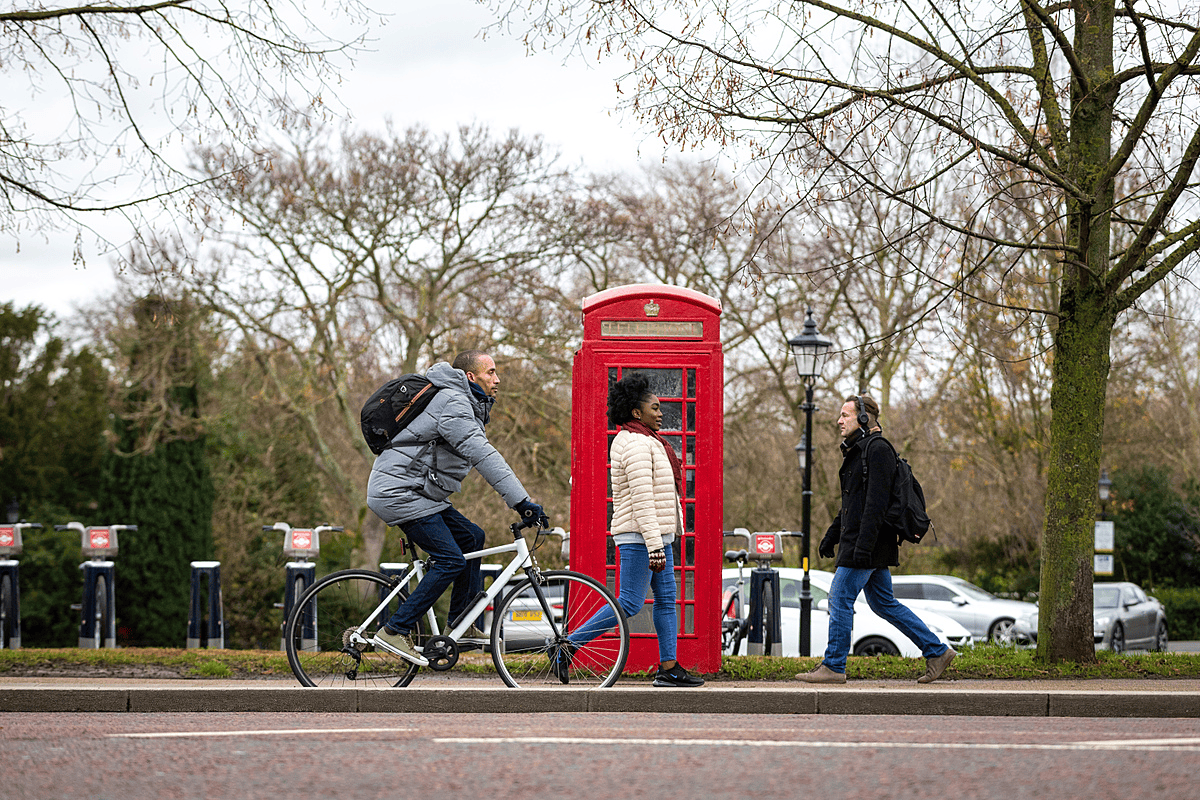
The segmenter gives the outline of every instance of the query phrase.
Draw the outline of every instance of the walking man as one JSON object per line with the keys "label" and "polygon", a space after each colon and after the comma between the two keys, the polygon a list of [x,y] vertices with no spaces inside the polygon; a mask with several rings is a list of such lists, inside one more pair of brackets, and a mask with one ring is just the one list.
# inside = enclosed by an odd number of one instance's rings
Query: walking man
{"label": "walking man", "polygon": [[883,522],[890,501],[896,466],[895,449],[883,438],[878,421],[879,405],[869,394],[846,398],[838,419],[843,460],[839,473],[843,505],[820,543],[819,554],[827,559],[837,555],[837,564],[828,599],[830,617],[827,648],[823,659],[812,672],[798,674],[795,678],[810,683],[829,684],[846,683],[845,669],[851,642],[855,599],[862,591],[871,609],[903,633],[920,648],[926,660],[926,672],[917,682],[930,683],[940,677],[958,653],[935,636],[919,617],[895,599],[889,567],[898,565],[899,542],[896,533]]}

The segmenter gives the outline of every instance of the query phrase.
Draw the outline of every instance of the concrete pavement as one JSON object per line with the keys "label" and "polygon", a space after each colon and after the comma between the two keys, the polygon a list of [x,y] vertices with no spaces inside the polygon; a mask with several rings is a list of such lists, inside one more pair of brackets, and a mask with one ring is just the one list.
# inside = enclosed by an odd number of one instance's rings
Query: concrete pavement
{"label": "concrete pavement", "polygon": [[713,682],[694,690],[654,688],[644,681],[625,681],[605,690],[564,687],[509,689],[495,679],[452,675],[420,677],[409,687],[397,689],[316,689],[300,687],[294,680],[123,679],[109,678],[0,678],[0,711],[27,712],[363,712],[444,713],[643,712],[676,713],[942,715],[1088,717],[1200,717],[1200,679],[986,681],[982,680],[945,680],[923,686],[909,681],[856,680],[841,686],[818,687],[792,682]]}

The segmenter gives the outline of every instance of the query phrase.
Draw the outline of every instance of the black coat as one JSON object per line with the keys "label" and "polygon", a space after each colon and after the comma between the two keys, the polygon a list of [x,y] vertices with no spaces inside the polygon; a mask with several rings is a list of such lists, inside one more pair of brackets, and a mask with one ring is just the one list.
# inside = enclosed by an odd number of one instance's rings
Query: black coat
{"label": "black coat", "polygon": [[[898,565],[899,544],[895,532],[884,526],[883,518],[890,500],[896,465],[894,451],[878,431],[864,436],[861,429],[842,443],[843,460],[839,473],[842,497],[841,509],[826,533],[820,549],[826,552],[838,545],[837,566],[883,568]],[[863,466],[863,447],[867,452],[867,479],[864,483]]]}

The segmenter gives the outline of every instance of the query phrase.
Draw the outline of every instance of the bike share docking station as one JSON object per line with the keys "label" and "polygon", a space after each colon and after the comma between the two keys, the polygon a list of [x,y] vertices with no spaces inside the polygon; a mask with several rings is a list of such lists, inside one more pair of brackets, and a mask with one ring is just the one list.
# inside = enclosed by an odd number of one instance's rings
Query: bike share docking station
{"label": "bike share docking station", "polygon": [[224,635],[223,606],[220,579],[220,561],[191,561],[191,591],[187,639],[187,648],[192,649],[201,648],[224,649]]}
{"label": "bike share docking station", "polygon": [[[301,595],[315,582],[316,564],[309,560],[318,558],[320,547],[320,533],[325,532],[340,532],[345,529],[341,526],[318,525],[312,528],[294,528],[284,522],[278,522],[271,526],[262,526],[263,531],[280,530],[284,535],[283,551],[286,557],[294,559],[285,564],[285,587],[283,603],[275,606],[283,609],[283,623],[280,634]],[[304,618],[298,628],[300,649],[312,649],[316,642],[316,608],[306,610]],[[281,634],[281,650],[286,650],[286,641]]]}
{"label": "bike share docking station", "polygon": [[118,535],[120,531],[137,532],[137,526],[119,524],[103,526],[84,527],[81,523],[73,521],[65,525],[55,525],[56,530],[74,530],[80,532],[82,554],[86,561],[80,565],[84,581],[78,647],[94,649],[116,647],[116,635],[115,564],[111,559],[118,555],[119,546]]}
{"label": "bike share docking station", "polygon": [[723,535],[745,540],[750,551],[727,551],[724,556],[729,560],[738,560],[738,568],[747,561],[755,561],[755,569],[750,571],[750,592],[746,614],[746,655],[757,656],[779,656],[784,654],[780,616],[780,596],[779,573],[770,567],[770,563],[784,559],[783,537],[788,534],[786,530],[775,533],[752,533],[744,528],[734,528]]}
{"label": "bike share docking station", "polygon": [[26,529],[40,529],[44,527],[39,523],[13,522],[0,526],[0,649],[21,649],[19,565],[15,557],[21,554],[23,548],[22,539],[22,531]]}

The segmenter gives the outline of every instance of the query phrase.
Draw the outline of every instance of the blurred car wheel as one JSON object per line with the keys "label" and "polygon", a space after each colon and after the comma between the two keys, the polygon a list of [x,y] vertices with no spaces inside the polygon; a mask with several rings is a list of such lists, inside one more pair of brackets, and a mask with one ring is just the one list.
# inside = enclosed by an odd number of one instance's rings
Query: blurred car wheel
{"label": "blurred car wheel", "polygon": [[1008,618],[1002,618],[995,621],[989,629],[988,634],[988,640],[996,644],[1009,645],[1014,643],[1013,632],[1015,620]]}
{"label": "blurred car wheel", "polygon": [[899,649],[890,641],[881,637],[867,637],[858,643],[854,651],[855,656],[900,655]]}

